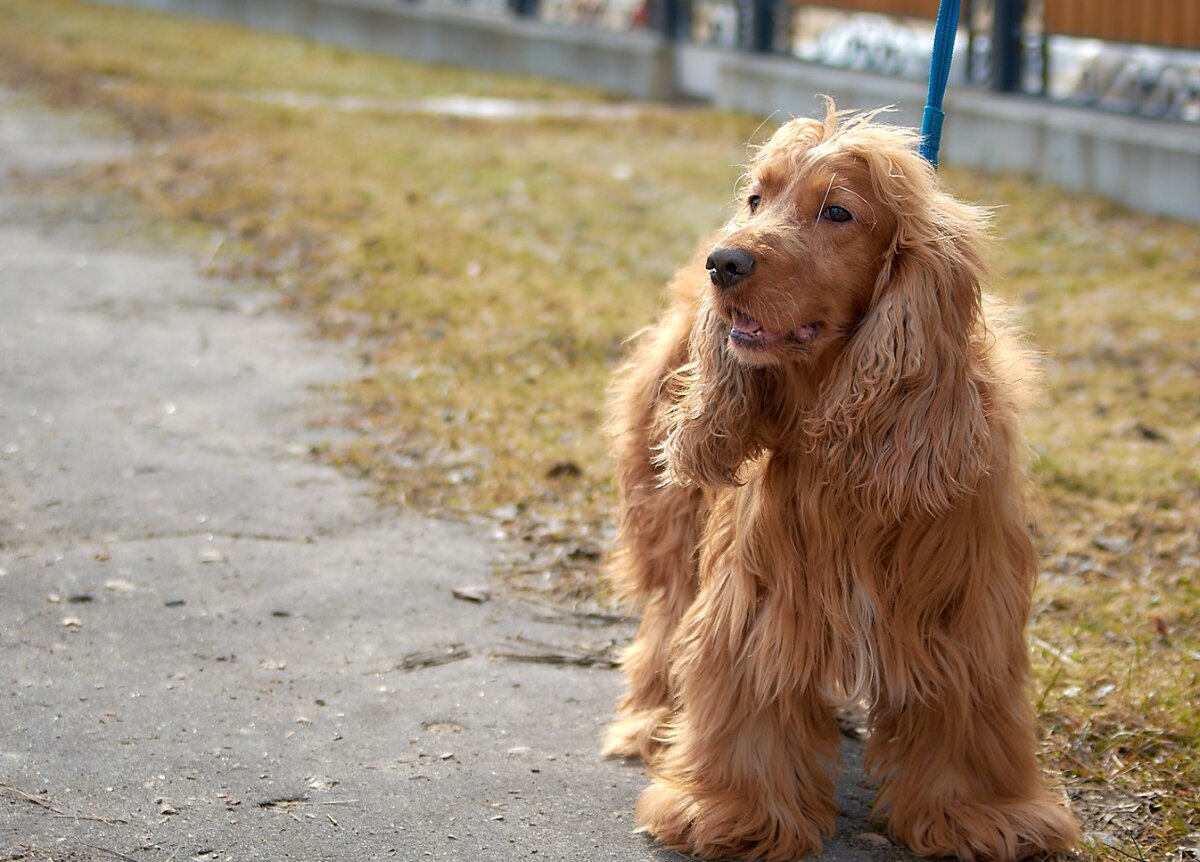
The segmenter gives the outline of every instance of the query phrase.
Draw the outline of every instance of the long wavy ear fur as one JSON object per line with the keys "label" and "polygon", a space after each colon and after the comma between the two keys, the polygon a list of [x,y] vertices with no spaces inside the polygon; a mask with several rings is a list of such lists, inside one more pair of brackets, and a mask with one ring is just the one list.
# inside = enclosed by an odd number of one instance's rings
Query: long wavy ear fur
{"label": "long wavy ear fur", "polygon": [[673,397],[673,404],[664,411],[661,420],[666,434],[656,460],[663,482],[714,488],[737,483],[736,473],[743,462],[757,453],[762,446],[764,390],[772,376],[770,369],[746,368],[729,355],[728,339],[729,325],[721,319],[706,299],[701,301],[689,340],[689,361],[676,372],[669,384]]}
{"label": "long wavy ear fur", "polygon": [[858,508],[885,521],[910,513],[938,514],[974,488],[989,464],[990,442],[985,403],[987,381],[971,343],[981,317],[981,285],[986,275],[981,250],[986,231],[986,215],[939,190],[931,170],[907,153],[871,170],[877,191],[897,212],[899,223],[896,239],[876,285],[872,304],[822,391],[817,411],[807,422],[816,453],[834,486],[845,488]]}

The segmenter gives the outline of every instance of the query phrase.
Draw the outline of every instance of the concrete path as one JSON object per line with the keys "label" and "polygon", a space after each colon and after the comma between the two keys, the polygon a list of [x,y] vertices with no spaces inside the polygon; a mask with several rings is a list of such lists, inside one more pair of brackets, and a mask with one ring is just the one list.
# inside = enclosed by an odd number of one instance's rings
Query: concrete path
{"label": "concrete path", "polygon": [[[631,627],[533,607],[502,597],[478,605],[453,598],[453,588],[487,583],[499,551],[478,529],[374,508],[366,486],[314,461],[312,420],[337,407],[318,388],[356,375],[349,348],[312,341],[302,324],[273,313],[271,297],[199,275],[195,250],[162,240],[143,214],[29,181],[134,152],[132,145],[95,118],[54,113],[0,90],[0,860],[507,860],[672,860],[632,832],[632,804],[645,780],[639,767],[599,760],[597,742],[620,684],[614,671],[519,662],[495,657],[518,637],[575,648],[626,639]],[[866,791],[853,768],[840,793],[849,816],[825,860],[893,859],[898,851],[863,840]]]}

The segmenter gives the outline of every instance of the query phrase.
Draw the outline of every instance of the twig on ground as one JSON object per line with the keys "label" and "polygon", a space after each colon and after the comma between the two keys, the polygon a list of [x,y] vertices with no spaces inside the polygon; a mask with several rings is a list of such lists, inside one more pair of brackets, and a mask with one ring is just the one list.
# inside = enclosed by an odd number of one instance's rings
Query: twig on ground
{"label": "twig on ground", "polygon": [[71,813],[63,810],[54,805],[48,800],[36,794],[32,794],[7,784],[0,783],[0,791],[5,791],[47,810],[57,817],[79,821],[91,821],[103,823],[107,825],[119,825],[128,824],[128,820],[121,818],[113,818],[96,815]]}
{"label": "twig on ground", "polygon": [[6,791],[46,809],[56,814],[64,816],[69,816],[62,810],[50,803],[49,800],[4,783],[0,783],[0,791]]}
{"label": "twig on ground", "polygon": [[493,650],[489,653],[495,657],[514,661],[587,667],[614,668],[618,666],[618,660],[613,654],[615,642],[609,641],[598,647],[579,646],[575,647],[547,644],[519,636],[511,640],[516,644],[516,649]]}
{"label": "twig on ground", "polygon": [[388,668],[378,670],[366,671],[362,675],[378,675],[400,671],[408,672],[421,669],[443,665],[468,658],[472,653],[461,644],[451,644],[433,650],[421,651],[410,653],[402,657],[400,661]]}
{"label": "twig on ground", "polygon": [[55,816],[76,821],[89,821],[102,823],[109,826],[118,825],[126,825],[130,822],[127,819],[115,817],[106,817],[98,815],[62,813],[55,812]]}
{"label": "twig on ground", "polygon": [[53,856],[48,852],[34,845],[24,844],[9,852],[0,862],[24,862],[35,859],[45,862],[55,862]]}
{"label": "twig on ground", "polygon": [[91,844],[84,844],[88,848],[124,861],[125,862],[139,862],[135,858],[115,850]]}
{"label": "twig on ground", "polygon": [[359,799],[314,800],[305,795],[296,796],[271,798],[257,803],[257,807],[262,808],[284,810],[294,807],[300,807],[308,805],[349,805],[358,803]]}
{"label": "twig on ground", "polygon": [[637,622],[637,617],[621,613],[609,612],[594,610],[580,610],[573,608],[564,608],[553,603],[540,601],[527,597],[522,597],[518,599],[524,604],[541,612],[534,617],[539,621],[552,622],[562,622],[566,621],[581,622],[598,625],[611,625]]}

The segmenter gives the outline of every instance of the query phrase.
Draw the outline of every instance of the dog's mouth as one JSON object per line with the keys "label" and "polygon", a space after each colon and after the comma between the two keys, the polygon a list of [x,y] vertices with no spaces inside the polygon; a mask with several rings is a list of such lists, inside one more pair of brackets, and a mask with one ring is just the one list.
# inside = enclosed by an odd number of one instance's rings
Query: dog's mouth
{"label": "dog's mouth", "polygon": [[788,331],[777,331],[768,329],[756,319],[742,312],[733,311],[729,338],[738,346],[756,349],[765,349],[783,345],[806,347],[816,339],[822,328],[822,322],[813,322]]}

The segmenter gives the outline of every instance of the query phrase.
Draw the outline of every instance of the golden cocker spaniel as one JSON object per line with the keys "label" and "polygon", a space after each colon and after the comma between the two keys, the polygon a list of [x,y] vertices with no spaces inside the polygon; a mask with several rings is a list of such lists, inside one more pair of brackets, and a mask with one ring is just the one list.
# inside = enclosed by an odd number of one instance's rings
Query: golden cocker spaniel
{"label": "golden cocker spaniel", "polygon": [[1019,421],[1035,374],[1000,305],[984,292],[986,214],[948,195],[918,151],[916,133],[876,122],[876,114],[840,115],[830,102],[826,119],[788,121],[752,156],[739,211],[672,283],[670,305],[657,323],[642,333],[615,378],[612,424],[622,496],[619,548],[610,567],[615,585],[643,614],[638,636],[623,658],[628,687],[607,736],[607,754],[642,758],[653,778],[636,806],[639,825],[664,846],[703,856],[787,860],[818,852],[833,829],[838,707],[865,699],[870,707],[867,764],[881,784],[876,804],[897,840],[919,854],[1004,861],[1072,847],[1079,837],[1077,823],[1039,774],[1024,629],[1037,567],[1025,506],[1026,453]]}

